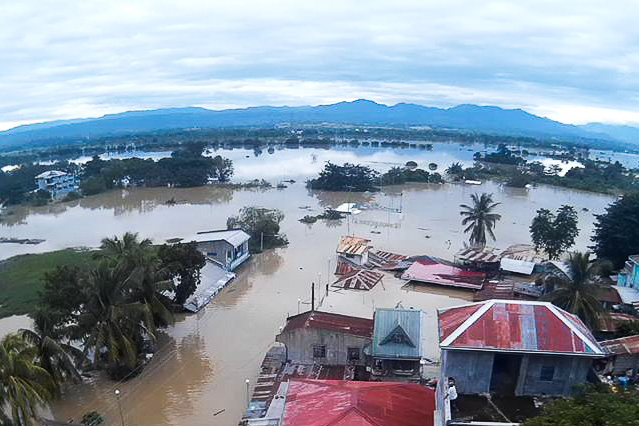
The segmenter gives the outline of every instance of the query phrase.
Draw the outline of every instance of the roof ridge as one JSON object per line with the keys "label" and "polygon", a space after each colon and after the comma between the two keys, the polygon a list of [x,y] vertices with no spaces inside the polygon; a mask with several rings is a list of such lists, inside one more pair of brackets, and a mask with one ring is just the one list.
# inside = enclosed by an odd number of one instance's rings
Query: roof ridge
{"label": "roof ridge", "polygon": [[551,304],[547,304],[547,308],[557,317],[574,333],[586,344],[589,346],[592,351],[596,354],[604,354],[604,352],[596,346],[578,329],[576,325],[562,314],[563,309]]}
{"label": "roof ridge", "polygon": [[448,346],[454,342],[459,336],[471,326],[489,310],[495,304],[495,300],[489,300],[483,303],[486,303],[476,311],[469,317],[448,336],[444,341],[440,343],[440,347]]}

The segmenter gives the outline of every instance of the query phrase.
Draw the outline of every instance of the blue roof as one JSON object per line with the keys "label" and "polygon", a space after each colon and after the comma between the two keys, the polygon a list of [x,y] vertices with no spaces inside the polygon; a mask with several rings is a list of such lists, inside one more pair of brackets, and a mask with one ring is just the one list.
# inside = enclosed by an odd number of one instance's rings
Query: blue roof
{"label": "blue roof", "polygon": [[371,356],[378,358],[409,359],[417,359],[421,358],[421,336],[422,314],[421,310],[387,309],[376,309],[374,317],[374,326],[373,337],[371,345]]}

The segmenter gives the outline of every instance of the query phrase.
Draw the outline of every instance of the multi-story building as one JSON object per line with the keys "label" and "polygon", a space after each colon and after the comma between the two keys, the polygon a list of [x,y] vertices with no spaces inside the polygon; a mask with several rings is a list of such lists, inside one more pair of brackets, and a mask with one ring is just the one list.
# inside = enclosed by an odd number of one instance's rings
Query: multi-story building
{"label": "multi-story building", "polygon": [[49,192],[52,198],[58,198],[77,190],[77,186],[75,176],[72,174],[55,170],[50,170],[40,174],[35,177],[35,182],[37,186],[37,190],[44,190]]}

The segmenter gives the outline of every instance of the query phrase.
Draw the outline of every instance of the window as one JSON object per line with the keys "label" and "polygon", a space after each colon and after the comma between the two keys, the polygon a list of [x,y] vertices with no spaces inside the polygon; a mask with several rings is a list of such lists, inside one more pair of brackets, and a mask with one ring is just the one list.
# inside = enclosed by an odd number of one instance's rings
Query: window
{"label": "window", "polygon": [[539,380],[542,381],[552,381],[554,377],[555,367],[551,365],[545,365],[541,367],[541,368]]}
{"label": "window", "polygon": [[326,346],[324,345],[313,345],[313,358],[325,358],[326,356]]}
{"label": "window", "polygon": [[348,361],[359,361],[360,359],[360,348],[358,347],[348,347],[347,349],[347,353]]}

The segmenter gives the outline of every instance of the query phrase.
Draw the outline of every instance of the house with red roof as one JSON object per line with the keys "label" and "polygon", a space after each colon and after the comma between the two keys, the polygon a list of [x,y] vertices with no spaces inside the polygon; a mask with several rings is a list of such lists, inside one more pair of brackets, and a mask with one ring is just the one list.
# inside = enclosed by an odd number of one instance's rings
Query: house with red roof
{"label": "house with red roof", "polygon": [[282,343],[286,346],[286,360],[297,364],[346,365],[365,365],[364,347],[370,345],[373,332],[373,319],[363,318],[312,310],[288,318],[286,324],[276,337],[276,341]]}
{"label": "house with red roof", "polygon": [[288,385],[281,426],[434,426],[434,392],[422,385],[390,382],[365,382],[330,380],[291,380]]}
{"label": "house with red roof", "polygon": [[482,302],[438,310],[439,343],[441,350],[441,384],[447,377],[454,377],[457,391],[461,394],[497,393],[503,395],[571,395],[575,385],[584,383],[594,360],[605,356],[605,352],[597,342],[590,331],[579,318],[547,302],[516,300],[490,300]]}

